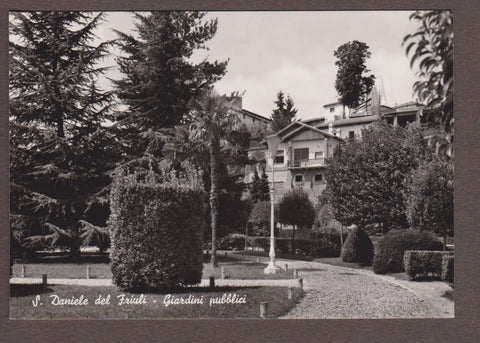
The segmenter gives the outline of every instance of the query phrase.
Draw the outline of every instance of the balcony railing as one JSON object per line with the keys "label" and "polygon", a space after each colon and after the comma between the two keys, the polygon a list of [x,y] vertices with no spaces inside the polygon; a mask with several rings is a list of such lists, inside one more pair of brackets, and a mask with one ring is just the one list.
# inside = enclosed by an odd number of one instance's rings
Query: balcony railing
{"label": "balcony railing", "polygon": [[325,158],[321,158],[317,159],[310,159],[298,160],[288,161],[288,167],[295,168],[315,167],[320,166],[325,166]]}

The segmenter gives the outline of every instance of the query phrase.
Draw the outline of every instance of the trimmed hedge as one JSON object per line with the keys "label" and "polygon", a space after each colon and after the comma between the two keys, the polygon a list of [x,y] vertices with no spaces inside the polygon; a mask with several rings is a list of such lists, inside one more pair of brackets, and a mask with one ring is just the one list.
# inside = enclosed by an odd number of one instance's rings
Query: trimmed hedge
{"label": "trimmed hedge", "polygon": [[163,175],[161,182],[154,178],[138,179],[137,175],[116,176],[112,185],[110,200],[111,204],[111,215],[109,221],[109,226],[112,244],[110,255],[113,280],[116,285],[126,290],[169,289],[180,286],[200,283],[202,274],[203,262],[202,237],[205,224],[205,194],[198,185],[186,179],[178,179],[170,175],[168,179]]}
{"label": "trimmed hedge", "polygon": [[454,283],[454,256],[450,254],[448,255],[444,255],[442,259],[442,264],[441,279],[448,282],[453,283]]}
{"label": "trimmed hedge", "polygon": [[341,250],[341,257],[344,262],[348,262],[363,263],[369,265],[371,265],[374,254],[374,250],[373,245],[369,237],[366,232],[361,229],[357,227],[352,230],[349,234]]}
{"label": "trimmed hedge", "polygon": [[449,255],[451,253],[444,251],[423,251],[407,250],[404,255],[404,267],[407,274],[411,279],[415,279],[429,276],[434,277],[440,278],[442,273],[442,262],[444,257]]}
{"label": "trimmed hedge", "polygon": [[331,240],[325,237],[322,237],[314,241],[310,242],[310,246],[308,251],[308,255],[314,257],[322,258],[323,257],[339,257],[341,252],[340,246],[336,244]]}
{"label": "trimmed hedge", "polygon": [[442,250],[443,246],[441,242],[437,236],[431,232],[408,229],[410,230],[391,230],[379,241],[378,248],[375,254],[373,262],[373,269],[375,273],[380,274],[403,272],[405,271],[403,261],[405,251],[410,250],[424,250],[435,251]]}

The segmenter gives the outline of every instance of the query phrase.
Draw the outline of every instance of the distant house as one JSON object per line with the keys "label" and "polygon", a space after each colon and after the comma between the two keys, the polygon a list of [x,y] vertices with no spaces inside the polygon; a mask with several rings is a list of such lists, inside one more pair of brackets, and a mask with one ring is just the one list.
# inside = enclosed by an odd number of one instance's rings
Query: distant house
{"label": "distant house", "polygon": [[[287,191],[295,187],[302,187],[313,199],[316,195],[321,193],[325,187],[325,159],[332,156],[334,151],[342,140],[341,138],[299,121],[295,121],[277,133],[282,139],[274,160],[276,199],[280,199]],[[255,159],[259,162],[255,165],[246,167],[245,180],[249,184],[253,179],[255,169],[260,173],[263,166],[270,181],[272,180],[271,169],[271,159],[266,144],[259,147],[249,149],[249,157]]]}
{"label": "distant house", "polygon": [[[377,101],[368,99],[357,108],[348,111],[349,115],[347,118],[342,118],[343,105],[339,102],[331,103],[324,106],[323,116],[301,121],[295,121],[277,133],[282,139],[274,161],[276,199],[277,203],[287,191],[295,187],[303,188],[313,201],[325,188],[325,172],[326,168],[325,159],[333,156],[334,151],[339,144],[348,139],[360,139],[363,129],[382,118],[392,125],[404,126],[408,123],[419,121],[418,113],[423,105],[412,102],[393,107],[382,105]],[[247,165],[245,169],[245,183],[251,183],[256,168],[259,174],[264,167],[271,182],[271,162],[266,143],[264,142],[260,146],[249,148],[249,158],[259,161],[254,165]]]}
{"label": "distant house", "polygon": [[260,127],[263,125],[265,126],[270,125],[271,119],[247,110],[242,108],[242,97],[238,96],[230,98],[231,103],[235,113],[240,123],[245,125],[249,131],[251,131]]}

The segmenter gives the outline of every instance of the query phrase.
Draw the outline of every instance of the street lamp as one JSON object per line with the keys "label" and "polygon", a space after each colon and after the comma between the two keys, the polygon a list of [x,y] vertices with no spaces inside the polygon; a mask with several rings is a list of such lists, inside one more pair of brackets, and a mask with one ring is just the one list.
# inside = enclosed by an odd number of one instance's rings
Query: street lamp
{"label": "street lamp", "polygon": [[281,268],[275,265],[275,248],[274,225],[274,207],[275,201],[274,178],[274,168],[275,158],[281,139],[278,135],[274,134],[266,137],[266,139],[271,157],[272,169],[272,183],[271,192],[271,226],[270,245],[270,249],[269,253],[270,261],[268,265],[264,270],[265,274],[274,274]]}

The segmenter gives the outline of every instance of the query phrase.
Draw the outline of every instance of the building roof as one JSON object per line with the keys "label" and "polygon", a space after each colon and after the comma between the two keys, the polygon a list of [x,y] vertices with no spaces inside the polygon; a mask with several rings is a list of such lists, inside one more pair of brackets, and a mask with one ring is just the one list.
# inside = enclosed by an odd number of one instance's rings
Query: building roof
{"label": "building roof", "polygon": [[[344,141],[341,138],[312,126],[300,121],[295,121],[290,124],[281,130],[276,133],[278,135],[284,140],[288,137],[295,133],[296,133],[304,129],[307,129],[320,133],[325,136],[337,139],[341,141]],[[298,126],[298,128],[290,131],[290,129],[295,126]]]}
{"label": "building roof", "polygon": [[253,118],[257,119],[266,123],[270,123],[271,121],[271,119],[260,115],[250,111],[243,109],[239,109],[241,110],[237,110],[241,113],[249,116]]}
{"label": "building roof", "polygon": [[337,101],[335,102],[329,103],[325,105],[323,105],[324,108],[335,105],[343,104],[342,103],[341,101]]}
{"label": "building roof", "polygon": [[321,124],[317,126],[318,129],[323,128],[328,128],[331,123],[334,127],[350,125],[357,124],[368,123],[376,121],[380,119],[380,115],[366,115],[362,116],[358,116],[358,117],[342,119],[325,123]]}

